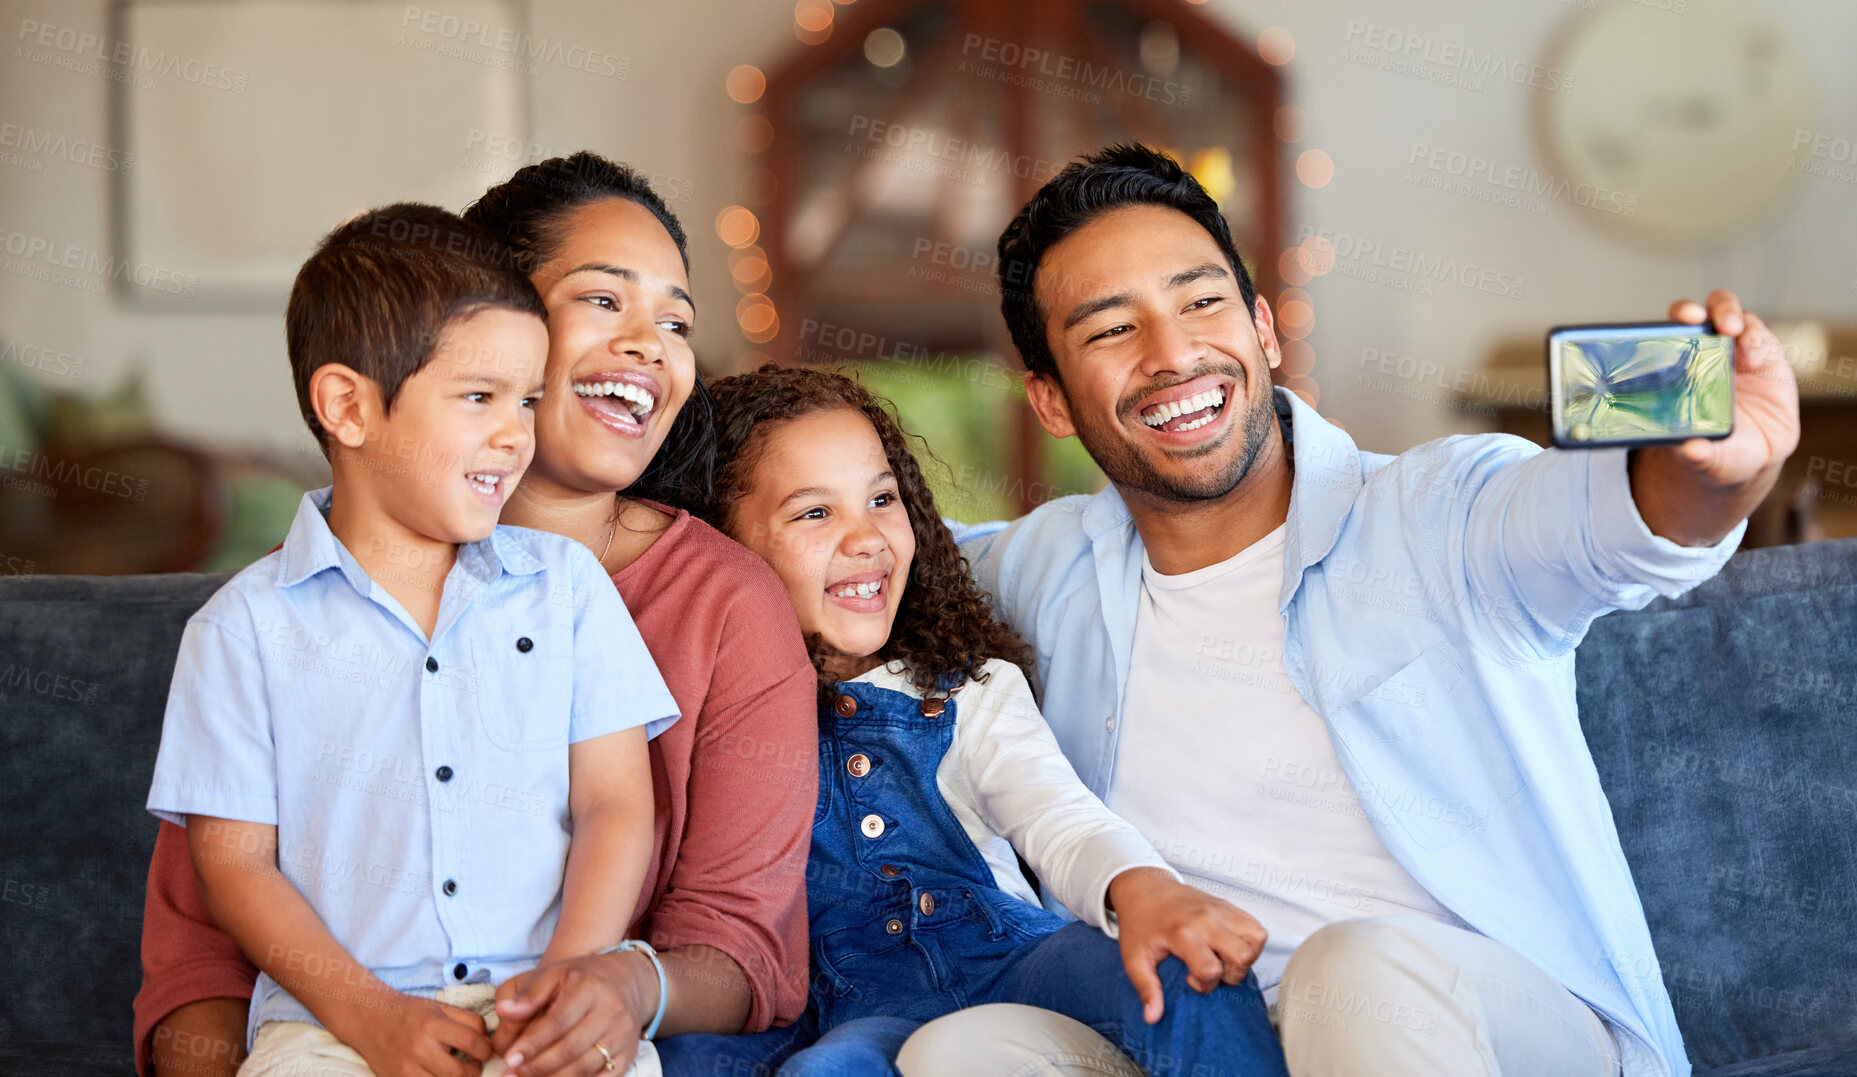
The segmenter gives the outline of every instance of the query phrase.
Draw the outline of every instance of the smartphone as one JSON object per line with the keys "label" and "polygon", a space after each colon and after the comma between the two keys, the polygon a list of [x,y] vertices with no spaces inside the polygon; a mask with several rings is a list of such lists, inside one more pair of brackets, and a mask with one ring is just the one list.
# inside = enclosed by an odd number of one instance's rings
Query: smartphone
{"label": "smartphone", "polygon": [[1727,438],[1733,427],[1733,338],[1713,332],[1710,325],[1658,323],[1564,326],[1551,329],[1547,337],[1552,443],[1561,449],[1666,444],[1694,438]]}

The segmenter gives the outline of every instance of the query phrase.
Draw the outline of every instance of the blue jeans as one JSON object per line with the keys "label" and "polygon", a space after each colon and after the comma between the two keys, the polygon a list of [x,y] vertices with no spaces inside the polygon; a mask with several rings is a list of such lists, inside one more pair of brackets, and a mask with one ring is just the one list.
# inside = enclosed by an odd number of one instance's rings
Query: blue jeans
{"label": "blue jeans", "polygon": [[[1043,1007],[1070,1017],[1096,1030],[1154,1077],[1287,1077],[1283,1056],[1253,975],[1237,987],[1222,986],[1203,996],[1187,986],[1185,964],[1171,956],[1158,966],[1167,1001],[1162,1021],[1152,1027],[1143,1020],[1141,1002],[1123,968],[1118,944],[1087,924],[1072,923],[1020,950],[988,996],[972,1002],[1014,1002]],[[869,1016],[850,1020],[820,1035],[814,1009],[793,1026],[747,1036],[685,1035],[661,1041],[657,1046],[666,1077],[861,1077],[894,1073],[892,1062],[906,1038],[925,1022],[908,1018]]]}

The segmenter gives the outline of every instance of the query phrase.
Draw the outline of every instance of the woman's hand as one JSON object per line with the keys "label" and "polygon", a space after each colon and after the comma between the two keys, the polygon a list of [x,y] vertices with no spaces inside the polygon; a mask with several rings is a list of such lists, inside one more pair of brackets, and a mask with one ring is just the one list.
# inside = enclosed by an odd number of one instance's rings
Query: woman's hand
{"label": "woman's hand", "polygon": [[510,1077],[591,1077],[606,1070],[606,1059],[594,1045],[603,1046],[614,1062],[613,1073],[624,1073],[636,1053],[642,1030],[656,1012],[658,1003],[656,973],[643,955],[624,952],[573,958],[533,969],[505,981],[496,992],[496,1010],[500,1023],[490,1043],[505,1059]]}
{"label": "woman's hand", "polygon": [[[401,1005],[377,1011],[359,1024],[359,1032],[350,1031],[351,1045],[366,1061],[370,1069],[381,1077],[471,1077],[493,1053],[483,1019],[476,1014],[429,999],[413,996],[400,996]],[[457,1056],[454,1051],[468,1055],[472,1064]]]}
{"label": "woman's hand", "polygon": [[1157,868],[1135,868],[1117,875],[1109,887],[1110,904],[1117,916],[1119,941],[1125,969],[1143,1002],[1144,1020],[1155,1025],[1164,1014],[1164,991],[1155,967],[1170,954],[1179,958],[1189,970],[1188,984],[1195,990],[1207,994],[1220,984],[1241,984],[1262,949],[1268,933],[1254,918],[1226,901],[1175,880],[1169,873]]}

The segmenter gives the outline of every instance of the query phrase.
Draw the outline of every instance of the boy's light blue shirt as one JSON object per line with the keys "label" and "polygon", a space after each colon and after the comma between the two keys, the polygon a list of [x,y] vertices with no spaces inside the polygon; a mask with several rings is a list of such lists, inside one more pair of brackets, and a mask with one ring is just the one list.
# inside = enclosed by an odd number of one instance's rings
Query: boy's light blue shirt
{"label": "boy's light blue shirt", "polygon": [[[1501,435],[1442,438],[1395,457],[1366,453],[1294,395],[1278,389],[1277,410],[1293,431],[1294,472],[1279,609],[1286,619],[1285,664],[1294,686],[1328,724],[1338,756],[1386,848],[1437,900],[1477,930],[1528,957],[1603,1014],[1620,1042],[1626,1077],[1690,1073],[1642,908],[1578,720],[1572,652],[1595,616],[1683,592],[1717,572],[1739,543],[1744,524],[1713,548],[1686,549],[1650,533],[1631,498],[1624,449],[1562,452]],[[1129,512],[1113,486],[1094,496],[1056,500],[1015,521],[956,528],[957,540],[1000,612],[1036,648],[1043,713],[1086,785],[1106,797],[1113,773],[1140,591],[1144,549]],[[1181,766],[1222,766],[1216,752],[1243,753],[1244,745],[1182,744]]]}
{"label": "boy's light blue shirt", "polygon": [[[188,621],[176,663],[148,808],[184,826],[189,813],[277,826],[279,867],[351,956],[394,989],[429,997],[448,984],[500,981],[535,965],[558,918],[569,832],[568,745],[641,725],[653,737],[676,720],[679,711],[613,585],[587,549],[563,536],[507,526],[456,550],[431,639],[334,536],[326,522],[331,490],[306,493],[283,547],[239,573]],[[315,1019],[266,974],[254,990],[248,1041],[262,1021]],[[361,985],[359,971],[340,977],[340,986]]]}

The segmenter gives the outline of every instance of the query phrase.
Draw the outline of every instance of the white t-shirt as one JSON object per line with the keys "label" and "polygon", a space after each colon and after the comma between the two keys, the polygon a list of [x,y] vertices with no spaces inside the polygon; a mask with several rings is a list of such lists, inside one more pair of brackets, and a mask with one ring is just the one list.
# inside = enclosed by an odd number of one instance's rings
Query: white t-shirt
{"label": "white t-shirt", "polygon": [[[937,769],[937,789],[992,872],[996,888],[1035,904],[1038,900],[1014,853],[1022,854],[1053,897],[1078,918],[1116,936],[1116,921],[1106,905],[1109,882],[1132,867],[1168,868],[1164,860],[1136,828],[1110,812],[1077,775],[1042,716],[1022,671],[1010,662],[992,658],[980,667],[987,681],[971,681],[955,696],[955,725],[950,746]],[[855,679],[920,698],[904,672],[880,665]]]}
{"label": "white t-shirt", "polygon": [[1289,955],[1317,928],[1337,920],[1412,912],[1462,926],[1393,858],[1370,824],[1337,758],[1326,724],[1289,682],[1284,663],[1285,620],[1276,608],[1283,575],[1284,526],[1228,560],[1182,575],[1161,575],[1146,559],[1117,755],[1107,803],[1136,826],[1187,882],[1225,898],[1254,916],[1270,934],[1254,969],[1270,1003]]}

